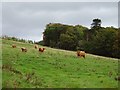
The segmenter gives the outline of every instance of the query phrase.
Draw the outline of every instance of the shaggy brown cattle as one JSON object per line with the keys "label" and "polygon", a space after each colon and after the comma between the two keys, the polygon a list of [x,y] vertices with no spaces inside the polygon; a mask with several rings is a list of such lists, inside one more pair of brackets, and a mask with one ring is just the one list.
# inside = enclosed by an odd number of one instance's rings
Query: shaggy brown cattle
{"label": "shaggy brown cattle", "polygon": [[85,58],[85,51],[77,51],[77,56],[80,57],[78,56],[83,57]]}
{"label": "shaggy brown cattle", "polygon": [[115,78],[116,81],[120,81],[120,76],[116,77]]}
{"label": "shaggy brown cattle", "polygon": [[44,52],[45,48],[39,48],[40,53],[41,52]]}
{"label": "shaggy brown cattle", "polygon": [[14,44],[11,46],[14,48],[16,48],[16,45]]}
{"label": "shaggy brown cattle", "polygon": [[38,45],[33,46],[35,47],[36,50],[38,47]]}
{"label": "shaggy brown cattle", "polygon": [[27,49],[24,47],[21,48],[22,52],[27,52]]}

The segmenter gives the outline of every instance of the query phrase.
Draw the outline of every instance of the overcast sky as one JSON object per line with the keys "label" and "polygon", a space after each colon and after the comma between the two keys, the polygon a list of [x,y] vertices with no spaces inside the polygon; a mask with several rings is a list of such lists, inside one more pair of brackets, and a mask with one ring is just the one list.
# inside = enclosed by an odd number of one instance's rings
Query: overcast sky
{"label": "overcast sky", "polygon": [[73,2],[31,2],[5,2],[3,3],[2,4],[2,33],[3,35],[14,36],[20,38],[28,39],[38,41],[42,40],[42,32],[44,31],[46,24],[51,23],[60,23],[72,25],[82,25],[87,27],[90,28],[90,24],[91,24],[93,19],[96,18],[98,18],[102,20],[102,26],[107,27],[107,26],[111,26],[118,27],[118,3],[116,2]]}

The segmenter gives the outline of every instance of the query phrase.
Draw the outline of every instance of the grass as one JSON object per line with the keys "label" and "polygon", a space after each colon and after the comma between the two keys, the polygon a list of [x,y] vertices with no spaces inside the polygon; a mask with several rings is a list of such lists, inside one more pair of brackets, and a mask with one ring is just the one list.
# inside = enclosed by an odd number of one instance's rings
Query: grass
{"label": "grass", "polygon": [[[2,40],[2,66],[3,64],[2,73],[2,86],[6,88],[118,88],[118,82],[114,78],[119,75],[118,74],[118,60],[109,58],[105,58],[94,56],[87,54],[85,59],[83,58],[79,58],[76,56],[76,52],[57,49],[56,49],[45,47],[46,48],[45,52],[41,53],[37,50],[35,49],[33,44],[22,43],[9,40]],[[28,50],[28,52],[21,52],[20,47],[26,47]],[[11,45],[16,43],[17,47],[18,48],[12,48]],[[44,46],[40,46],[38,47],[42,47]]]}

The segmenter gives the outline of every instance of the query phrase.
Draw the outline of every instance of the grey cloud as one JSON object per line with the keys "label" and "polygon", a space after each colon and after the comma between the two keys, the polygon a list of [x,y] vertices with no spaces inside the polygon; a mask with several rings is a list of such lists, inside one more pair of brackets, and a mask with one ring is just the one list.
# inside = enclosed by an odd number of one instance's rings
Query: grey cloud
{"label": "grey cloud", "polygon": [[118,27],[120,27],[120,2],[119,0],[118,7]]}
{"label": "grey cloud", "polygon": [[95,18],[99,18],[101,19],[103,23],[101,24],[104,26],[113,26],[111,25],[117,26],[117,18],[118,20],[117,13],[117,3],[109,2],[105,3],[107,2],[97,3],[99,2],[94,3],[90,2],[81,2],[77,3],[67,2],[56,3],[50,2],[44,2],[35,3],[37,2],[17,3],[5,3],[7,2],[3,3],[2,15],[3,21],[2,23],[3,27],[3,35],[15,36],[18,37],[28,39],[37,40],[37,41],[42,39],[42,32],[44,31],[45,27],[45,25],[51,22],[56,23],[54,22],[60,23],[76,25],[76,24],[80,24],[84,26],[90,27],[90,23],[91,24],[93,19]]}
{"label": "grey cloud", "polygon": [[[2,35],[2,20],[0,19],[0,38]],[[2,17],[0,14],[0,18]]]}

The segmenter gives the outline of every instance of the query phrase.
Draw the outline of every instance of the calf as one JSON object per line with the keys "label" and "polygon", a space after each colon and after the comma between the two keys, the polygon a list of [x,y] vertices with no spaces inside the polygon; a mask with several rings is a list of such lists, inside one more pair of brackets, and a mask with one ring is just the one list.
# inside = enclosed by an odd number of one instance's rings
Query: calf
{"label": "calf", "polygon": [[78,56],[83,57],[85,58],[85,51],[77,51],[77,56],[80,57]]}
{"label": "calf", "polygon": [[40,53],[41,52],[44,52],[45,48],[39,48]]}
{"label": "calf", "polygon": [[24,47],[21,48],[22,52],[27,52],[27,49]]}

